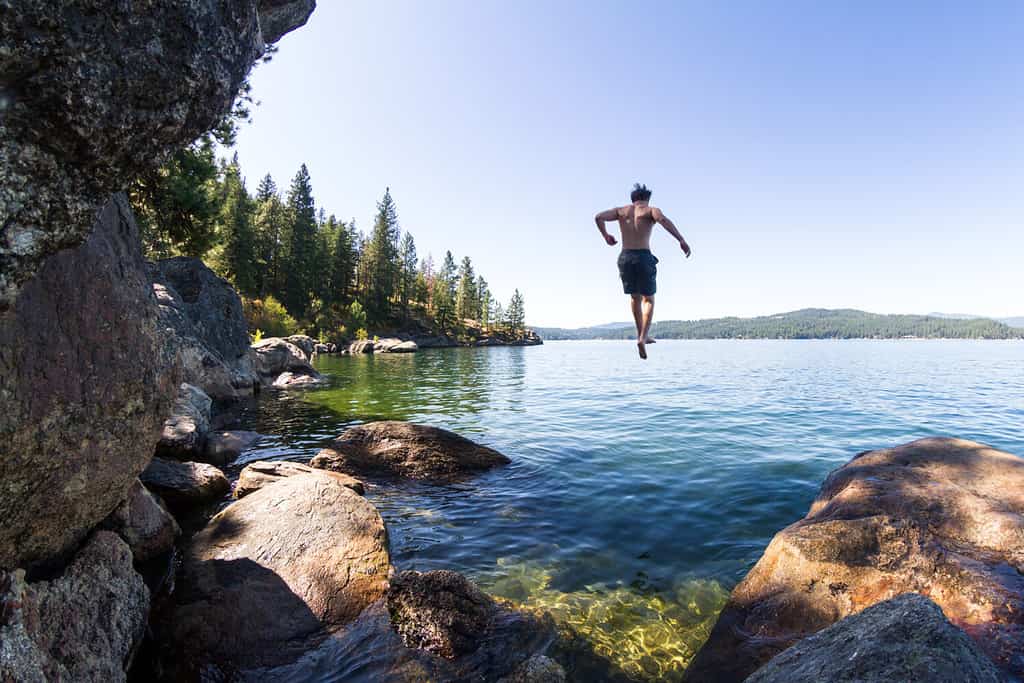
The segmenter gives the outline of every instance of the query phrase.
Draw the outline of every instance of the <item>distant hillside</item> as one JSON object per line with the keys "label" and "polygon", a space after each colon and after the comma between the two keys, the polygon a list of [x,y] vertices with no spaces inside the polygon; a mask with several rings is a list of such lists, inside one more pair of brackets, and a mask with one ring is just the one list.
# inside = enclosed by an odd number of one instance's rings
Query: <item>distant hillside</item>
{"label": "distant hillside", "polygon": [[[805,309],[797,311],[753,318],[730,317],[690,321],[657,321],[652,328],[654,338],[673,339],[837,339],[872,338],[890,339],[910,337],[923,338],[984,339],[1024,339],[1024,329],[1015,328],[994,320],[979,318],[959,319],[920,315],[883,315],[848,309]],[[629,339],[635,334],[633,326],[623,328],[605,325],[578,329],[534,328],[538,335],[544,340]]]}
{"label": "distant hillside", "polygon": [[1020,328],[1024,328],[1024,316],[1020,316],[1000,318],[989,318],[974,314],[946,313],[934,312],[928,314],[928,316],[941,318],[954,319],[991,319],[1005,324],[1012,327]]}

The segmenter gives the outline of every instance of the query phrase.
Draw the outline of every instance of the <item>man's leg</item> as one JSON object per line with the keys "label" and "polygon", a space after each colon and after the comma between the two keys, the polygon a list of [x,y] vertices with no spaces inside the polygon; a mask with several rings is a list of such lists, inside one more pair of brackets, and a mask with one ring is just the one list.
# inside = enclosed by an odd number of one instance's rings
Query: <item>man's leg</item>
{"label": "man's leg", "polygon": [[642,305],[642,297],[638,294],[631,294],[631,308],[638,336],[640,335],[642,328],[642,320],[643,322],[641,303]]}
{"label": "man's leg", "polygon": [[646,343],[652,343],[655,341],[649,338],[649,331],[653,320],[654,300],[654,295],[642,296],[642,324],[640,332],[640,339]]}

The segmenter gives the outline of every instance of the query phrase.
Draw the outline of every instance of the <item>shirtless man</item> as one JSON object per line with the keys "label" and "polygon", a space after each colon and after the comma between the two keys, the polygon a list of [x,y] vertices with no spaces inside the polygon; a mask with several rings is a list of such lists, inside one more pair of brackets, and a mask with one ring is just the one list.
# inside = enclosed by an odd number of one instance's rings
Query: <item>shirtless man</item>
{"label": "shirtless man", "polygon": [[650,252],[650,237],[655,223],[661,224],[677,241],[688,259],[692,250],[669,218],[659,209],[649,204],[651,192],[646,186],[637,183],[631,194],[632,204],[603,211],[594,216],[597,228],[608,245],[613,246],[617,244],[617,239],[606,231],[606,222],[615,221],[619,222],[622,239],[622,250],[618,259],[618,267],[625,294],[631,295],[631,307],[638,335],[637,344],[640,358],[647,359],[646,344],[656,343],[649,335],[653,312],[656,287],[656,266],[658,259]]}

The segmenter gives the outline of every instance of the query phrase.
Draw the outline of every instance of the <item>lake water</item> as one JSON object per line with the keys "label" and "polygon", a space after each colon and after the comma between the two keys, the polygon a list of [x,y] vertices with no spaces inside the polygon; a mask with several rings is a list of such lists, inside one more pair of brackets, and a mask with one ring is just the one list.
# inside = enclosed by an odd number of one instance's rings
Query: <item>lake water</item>
{"label": "lake water", "polygon": [[512,464],[459,484],[441,486],[371,482],[367,492],[388,524],[394,562],[399,569],[452,568],[468,574],[491,593],[550,610],[630,676],[639,680],[674,680],[706,635],[729,591],[751,567],[776,531],[804,516],[826,474],[860,452],[934,435],[959,436],[1024,456],[1024,343],[955,341],[663,341],[650,348],[650,360],[640,361],[631,342],[551,342],[541,347],[431,350],[416,354],[321,358],[317,367],[331,379],[326,389],[265,394],[242,416],[246,427],[272,435],[239,461],[284,457],[304,461],[352,423],[377,419],[411,420],[449,428],[507,454]]}

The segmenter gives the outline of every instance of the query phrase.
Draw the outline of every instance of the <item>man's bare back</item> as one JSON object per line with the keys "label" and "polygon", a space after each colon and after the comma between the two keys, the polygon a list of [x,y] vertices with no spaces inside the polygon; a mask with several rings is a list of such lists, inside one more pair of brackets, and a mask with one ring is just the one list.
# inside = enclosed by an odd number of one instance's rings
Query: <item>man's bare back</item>
{"label": "man's bare back", "polygon": [[619,223],[622,240],[622,251],[617,262],[625,293],[632,297],[631,305],[638,334],[637,346],[641,359],[647,359],[646,345],[654,342],[649,335],[653,311],[658,259],[650,252],[650,238],[655,224],[661,224],[679,243],[687,258],[691,255],[691,249],[670,219],[659,209],[649,204],[650,192],[646,187],[636,184],[631,195],[632,204],[603,211],[594,216],[597,227],[608,245],[613,246],[618,243],[615,238],[607,232],[606,223],[612,221]]}

